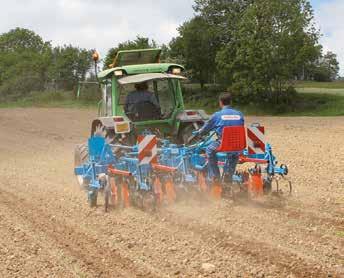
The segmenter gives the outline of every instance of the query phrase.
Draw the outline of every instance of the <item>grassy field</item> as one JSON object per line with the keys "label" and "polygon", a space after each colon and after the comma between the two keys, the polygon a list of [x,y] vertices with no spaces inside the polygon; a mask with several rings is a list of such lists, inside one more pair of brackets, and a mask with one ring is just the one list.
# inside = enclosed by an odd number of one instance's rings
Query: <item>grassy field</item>
{"label": "grassy field", "polygon": [[97,107],[97,103],[96,99],[84,99],[77,100],[74,95],[72,91],[58,91],[56,92],[34,92],[29,95],[25,97],[21,97],[21,98],[15,101],[7,102],[0,102],[0,108],[19,107],[52,107],[75,108],[80,108]]}
{"label": "grassy field", "polygon": [[297,92],[301,93],[322,94],[330,94],[335,95],[344,96],[344,81],[326,82],[315,82],[310,81],[306,82],[297,82],[295,85]]}
{"label": "grassy field", "polygon": [[[289,116],[344,116],[344,82],[333,82],[329,83],[311,82],[298,82],[296,85],[297,94],[291,105],[274,105],[251,103],[244,105],[236,105],[237,108],[247,115],[266,115]],[[77,108],[96,108],[98,101],[93,91],[86,94],[80,100],[76,100],[74,92],[57,92],[39,92],[33,93],[26,97],[16,101],[5,103],[0,103],[0,108],[11,107],[54,107]],[[185,103],[186,107],[192,109],[203,109],[210,113],[218,110],[217,93],[225,89],[218,86],[209,86],[202,92],[197,84],[187,84],[184,89]]]}
{"label": "grassy field", "polygon": [[[311,93],[299,93],[295,104],[289,106],[283,105],[272,106],[268,105],[252,103],[245,105],[235,105],[233,106],[241,111],[246,115],[255,115],[260,116],[264,115],[279,116],[344,116],[344,96],[332,95],[333,94]],[[213,98],[201,98],[200,100],[186,103],[187,108],[192,109],[205,109],[208,113],[212,113],[218,110],[217,101]]]}
{"label": "grassy field", "polygon": [[[337,82],[297,82],[295,86],[297,93],[291,105],[275,105],[251,103],[244,105],[234,105],[247,115],[267,115],[290,116],[340,116],[344,115],[344,81],[339,81]],[[193,109],[200,108],[205,109],[209,114],[219,109],[218,108],[214,88],[208,85],[204,93],[200,93],[200,88],[195,84],[187,84],[185,88],[187,92],[187,97],[186,106]],[[216,89],[221,91],[221,87]]]}
{"label": "grassy field", "polygon": [[335,95],[344,96],[344,89],[334,89],[320,88],[316,88],[307,87],[303,88],[296,88],[297,92],[302,93],[320,94],[328,94]]}
{"label": "grassy field", "polygon": [[325,82],[306,81],[299,81],[295,83],[295,88],[309,88],[326,89],[344,89],[344,81]]}
{"label": "grassy field", "polygon": [[344,95],[342,96],[327,94],[318,92],[314,93],[299,93],[296,100],[294,104],[288,107],[282,106],[272,107],[264,107],[263,105],[255,106],[257,105],[252,105],[241,107],[239,107],[243,112],[249,115],[265,115],[288,116],[344,116]]}

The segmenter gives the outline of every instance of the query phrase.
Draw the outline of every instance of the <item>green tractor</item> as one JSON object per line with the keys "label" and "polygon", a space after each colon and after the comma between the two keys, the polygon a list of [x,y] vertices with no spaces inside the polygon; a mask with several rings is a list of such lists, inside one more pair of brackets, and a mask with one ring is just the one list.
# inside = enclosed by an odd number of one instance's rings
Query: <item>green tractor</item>
{"label": "green tractor", "polygon": [[[119,51],[116,56],[112,65],[107,69],[97,74],[99,84],[102,91],[102,99],[98,105],[98,117],[92,122],[91,131],[91,136],[101,133],[111,143],[119,143],[131,145],[136,143],[137,134],[148,133],[156,134],[158,138],[165,138],[180,144],[187,143],[192,136],[192,131],[199,128],[209,117],[204,110],[185,110],[181,86],[180,82],[186,79],[182,74],[184,70],[183,66],[172,63],[160,63],[160,59],[161,49],[145,49],[141,50],[135,50]],[[145,83],[146,90],[154,94],[155,98],[159,106],[158,110],[148,101],[136,103],[135,113],[127,111],[128,101],[128,94],[134,91],[138,84]]]}
{"label": "green tractor", "polygon": [[[92,121],[91,130],[91,136],[98,135],[105,137],[107,142],[113,144],[132,145],[137,143],[137,136],[141,134],[154,134],[161,139],[167,139],[178,144],[188,143],[192,137],[192,131],[199,128],[209,117],[204,110],[186,110],[184,106],[182,91],[180,82],[187,79],[182,76],[185,67],[172,63],[160,63],[161,49],[145,49],[137,50],[119,51],[116,56],[112,65],[107,69],[97,74],[98,84],[102,91],[102,98],[98,104],[98,117]],[[145,84],[145,90],[154,95],[160,109],[154,108],[152,104],[146,101],[136,103],[135,113],[127,111],[128,95],[136,89],[138,84]],[[85,163],[88,158],[88,144],[81,144],[76,147],[74,163],[76,167]],[[77,176],[78,183],[84,188],[88,186],[88,181],[84,180],[81,176]],[[99,56],[97,54],[93,56],[96,63]],[[78,90],[79,97],[81,85]]]}

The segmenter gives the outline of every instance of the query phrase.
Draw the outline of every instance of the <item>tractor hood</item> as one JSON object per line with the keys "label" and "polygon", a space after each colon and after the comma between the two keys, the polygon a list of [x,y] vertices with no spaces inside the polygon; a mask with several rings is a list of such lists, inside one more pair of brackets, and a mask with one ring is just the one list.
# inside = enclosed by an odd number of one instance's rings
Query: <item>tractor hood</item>
{"label": "tractor hood", "polygon": [[153,63],[159,63],[161,51],[161,49],[142,49],[138,50],[130,50],[118,51],[117,55],[116,56],[112,65],[112,67],[120,67],[130,65],[148,64]]}
{"label": "tractor hood", "polygon": [[128,76],[118,79],[118,83],[122,85],[137,83],[147,82],[148,81],[155,80],[160,79],[158,80],[169,79],[173,79],[186,80],[187,78],[182,76],[165,73],[147,73],[145,74],[138,74],[136,75]]}

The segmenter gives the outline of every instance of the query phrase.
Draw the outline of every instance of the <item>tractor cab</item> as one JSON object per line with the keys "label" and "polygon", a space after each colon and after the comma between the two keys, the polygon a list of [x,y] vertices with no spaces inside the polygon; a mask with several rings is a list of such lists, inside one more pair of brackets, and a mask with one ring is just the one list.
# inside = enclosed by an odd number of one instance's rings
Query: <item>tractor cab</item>
{"label": "tractor cab", "polygon": [[178,108],[182,106],[181,98],[177,99],[178,93],[176,86],[178,80],[187,79],[184,77],[171,74],[159,73],[147,73],[124,77],[118,80],[119,88],[119,99],[118,103],[120,112],[125,114],[131,121],[136,122],[156,120],[167,120],[171,118],[174,111]]}
{"label": "tractor cab", "polygon": [[[121,137],[122,138],[131,135],[137,135],[148,130],[162,137],[171,139],[174,141],[184,142],[191,134],[192,130],[197,129],[208,117],[203,110],[185,110],[180,82],[187,79],[182,74],[184,70],[183,66],[172,63],[160,63],[161,49],[146,49],[142,50],[137,50],[119,51],[109,69],[104,70],[97,75],[102,88],[103,96],[98,108],[98,118],[93,122],[91,134],[93,134],[101,129],[106,131],[107,135],[111,134],[111,138]],[[123,129],[122,133],[117,132],[116,123],[128,127]]]}

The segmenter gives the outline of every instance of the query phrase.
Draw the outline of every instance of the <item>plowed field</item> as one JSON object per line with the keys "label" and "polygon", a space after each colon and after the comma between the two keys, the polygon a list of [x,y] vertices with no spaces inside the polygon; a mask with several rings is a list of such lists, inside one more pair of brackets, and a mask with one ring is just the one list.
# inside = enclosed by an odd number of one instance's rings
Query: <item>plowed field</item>
{"label": "plowed field", "polygon": [[[91,110],[30,108],[26,109],[0,109],[0,277],[329,277],[344,277],[344,117],[330,118],[306,118],[248,117],[247,122],[259,122],[266,126],[268,137],[280,162],[288,164],[294,188],[293,196],[285,199],[255,203],[237,204],[227,200],[216,203],[199,203],[195,202],[179,203],[152,215],[133,208],[105,213],[100,199],[100,206],[94,209],[88,207],[86,193],[79,188],[73,175],[73,153],[75,145],[86,141],[95,112]],[[213,265],[207,268],[205,263]]]}

